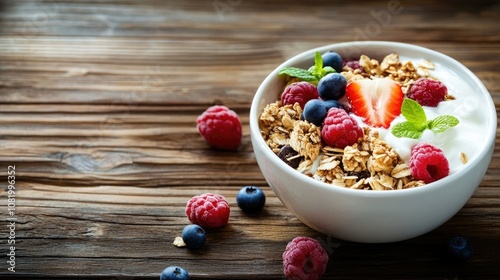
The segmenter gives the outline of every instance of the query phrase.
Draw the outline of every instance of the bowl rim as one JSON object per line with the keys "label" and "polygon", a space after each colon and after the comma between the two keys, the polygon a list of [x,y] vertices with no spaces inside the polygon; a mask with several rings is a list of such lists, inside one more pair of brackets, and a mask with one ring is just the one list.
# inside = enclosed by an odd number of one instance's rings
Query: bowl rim
{"label": "bowl rim", "polygon": [[[327,189],[334,192],[363,197],[386,197],[405,196],[412,193],[427,192],[443,187],[453,181],[462,174],[470,172],[477,164],[485,158],[495,144],[497,124],[496,109],[490,93],[477,76],[461,63],[447,55],[428,48],[412,44],[389,41],[352,41],[326,45],[307,50],[296,55],[288,59],[273,70],[258,87],[251,104],[250,115],[250,132],[253,144],[260,147],[265,157],[272,161],[275,165],[295,178],[301,181],[322,189]],[[401,49],[412,50],[421,53],[426,53],[430,56],[437,57],[456,67],[464,73],[466,73],[473,82],[473,88],[477,88],[480,94],[484,94],[488,104],[484,106],[492,120],[487,128],[487,133],[485,142],[468,162],[466,165],[460,168],[460,172],[452,174],[435,182],[418,187],[406,189],[387,191],[372,191],[353,189],[336,186],[316,180],[292,169],[278,157],[267,145],[261,135],[258,123],[260,101],[262,96],[265,92],[266,87],[274,80],[279,78],[278,72],[283,67],[296,65],[302,62],[306,59],[312,59],[317,51],[322,53],[331,49],[349,48],[349,47],[364,47],[371,46],[393,48],[397,53],[397,49]]]}

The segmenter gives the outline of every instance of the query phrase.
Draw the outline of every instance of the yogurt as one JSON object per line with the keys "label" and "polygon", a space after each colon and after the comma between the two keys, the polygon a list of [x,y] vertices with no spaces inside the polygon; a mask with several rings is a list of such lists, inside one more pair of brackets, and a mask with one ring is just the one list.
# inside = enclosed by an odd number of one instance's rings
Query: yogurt
{"label": "yogurt", "polygon": [[448,87],[448,93],[457,99],[454,100],[441,101],[437,107],[422,106],[429,121],[441,115],[451,115],[455,117],[459,120],[459,124],[441,133],[435,133],[427,129],[419,139],[401,138],[395,137],[391,132],[392,127],[398,123],[406,121],[402,114],[393,120],[389,129],[378,128],[380,138],[387,142],[400,156],[405,162],[409,161],[411,148],[418,143],[425,142],[433,145],[442,149],[449,162],[450,168],[450,173],[455,172],[464,165],[461,158],[462,152],[469,159],[474,155],[477,149],[484,140],[483,133],[485,129],[487,116],[485,110],[481,110],[481,99],[467,83],[449,71],[436,64],[436,68],[431,75],[437,78]]}

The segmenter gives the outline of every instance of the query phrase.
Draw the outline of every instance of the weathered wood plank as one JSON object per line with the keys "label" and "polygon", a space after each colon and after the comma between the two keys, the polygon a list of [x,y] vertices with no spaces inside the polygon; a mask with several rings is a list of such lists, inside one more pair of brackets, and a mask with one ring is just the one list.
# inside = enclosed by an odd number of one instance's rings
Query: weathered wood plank
{"label": "weathered wood plank", "polygon": [[[256,163],[249,137],[248,114],[253,95],[265,76],[283,61],[305,50],[327,44],[356,40],[386,40],[413,43],[442,52],[460,61],[481,79],[490,92],[496,105],[500,104],[500,32],[498,22],[500,7],[496,1],[410,1],[285,1],[229,1],[93,0],[59,1],[20,0],[0,2],[0,172],[5,172],[8,165],[16,165],[16,274],[8,272],[3,258],[0,274],[1,279],[157,279],[162,268],[172,264],[184,266],[195,279],[283,279],[281,254],[287,242],[297,235],[306,235],[320,240],[329,253],[331,260],[324,279],[499,279],[498,265],[500,242],[500,144],[498,140],[490,166],[481,185],[461,211],[441,227],[418,238],[390,244],[359,244],[329,238],[305,226],[281,203],[268,186]],[[232,208],[230,225],[210,232],[207,245],[201,252],[174,247],[171,243],[188,222],[184,210],[187,199],[204,192],[216,192],[227,196]],[[236,152],[211,150],[196,131],[196,117],[212,104],[225,104],[239,113],[243,126],[243,143]],[[441,252],[443,242],[455,234],[469,237],[474,245],[474,257],[464,265],[445,262]],[[244,185],[260,185],[268,197],[263,213],[252,215],[243,214],[236,206],[235,194]],[[0,177],[0,215],[5,222],[7,203],[6,180]],[[0,236],[8,236],[9,228],[1,225]],[[0,247],[7,248],[7,239],[0,237]],[[214,4],[227,4],[218,10]]]}
{"label": "weathered wood plank", "polygon": [[[474,233],[476,249],[475,261],[469,263],[467,275],[472,276],[481,271],[481,275],[494,275],[495,252],[486,248],[500,245],[498,239],[491,239],[496,224],[500,215],[498,208],[492,212],[486,208],[477,209],[467,206],[456,217],[433,233],[409,241],[391,244],[377,245],[356,244],[328,238],[305,227],[290,213],[283,210],[283,206],[269,189],[264,189],[268,197],[265,219],[258,215],[245,215],[235,207],[235,197],[238,187],[226,188],[221,191],[228,199],[233,209],[229,226],[209,231],[209,245],[201,251],[191,251],[184,248],[175,248],[171,243],[188,221],[183,215],[184,204],[191,195],[199,194],[199,190],[187,188],[181,190],[166,188],[148,189],[129,187],[55,188],[49,185],[28,185],[20,184],[18,213],[26,213],[19,223],[19,247],[18,254],[20,266],[29,266],[31,273],[45,273],[45,266],[49,265],[58,275],[85,274],[88,268],[99,265],[107,267],[106,275],[155,275],[168,263],[174,263],[188,267],[193,274],[202,279],[205,267],[213,265],[216,258],[220,271],[208,277],[224,276],[230,268],[232,273],[243,273],[258,280],[280,276],[280,253],[287,241],[297,235],[311,235],[330,247],[333,257],[338,265],[329,269],[329,273],[362,277],[385,275],[379,268],[384,265],[409,267],[417,259],[431,267],[436,272],[435,276],[447,277],[454,273],[463,273],[460,268],[443,261],[438,248],[450,232],[444,226],[466,235]],[[426,273],[416,267],[405,272],[396,270],[394,276],[402,276],[427,277]],[[393,259],[402,249],[412,256],[405,259]],[[248,255],[234,256],[233,251],[253,252]],[[481,217],[474,223],[470,223],[470,215]],[[480,232],[473,232],[476,228],[485,228]],[[199,260],[192,263],[192,257]],[[29,252],[29,260],[24,258]],[[23,249],[25,244],[31,247]],[[284,225],[288,230],[282,231]],[[130,265],[134,262],[141,265]]]}

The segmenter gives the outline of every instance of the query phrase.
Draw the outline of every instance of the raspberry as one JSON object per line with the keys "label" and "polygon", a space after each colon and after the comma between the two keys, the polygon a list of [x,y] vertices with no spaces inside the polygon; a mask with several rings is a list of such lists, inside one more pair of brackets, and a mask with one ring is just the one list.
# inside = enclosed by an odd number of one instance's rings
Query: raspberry
{"label": "raspberry", "polygon": [[447,88],[441,81],[425,78],[419,78],[411,87],[407,95],[410,98],[418,102],[420,105],[425,106],[437,107],[439,102],[443,101],[447,92]]}
{"label": "raspberry", "polygon": [[410,169],[412,175],[415,179],[424,181],[427,184],[435,181],[445,177],[449,174],[449,163],[442,150],[430,144],[426,143],[420,143],[412,148],[410,157],[409,162]]}
{"label": "raspberry", "polygon": [[229,203],[227,201],[224,196],[216,194],[208,193],[192,197],[188,202],[185,209],[186,214],[189,220],[193,223],[205,228],[214,228],[223,226],[227,224],[229,219],[230,211]]}
{"label": "raspberry", "polygon": [[230,150],[238,148],[241,142],[242,134],[242,127],[238,116],[236,113],[225,106],[216,105],[209,108],[197,118],[197,129],[209,145],[217,148]]}
{"label": "raspberry", "polygon": [[343,62],[343,67],[348,67],[354,70],[358,69],[362,72],[364,72],[364,71],[363,67],[359,65],[359,60],[353,59],[344,59]]}
{"label": "raspberry", "polygon": [[363,131],[354,118],[347,114],[345,110],[337,108],[331,108],[328,112],[326,117],[324,120],[321,132],[322,138],[327,145],[331,147],[344,148],[347,146],[355,144],[359,138],[363,137]]}
{"label": "raspberry", "polygon": [[318,92],[316,86],[315,86],[308,82],[303,81],[301,82],[296,82],[291,84],[286,87],[281,96],[282,105],[294,105],[297,101],[302,109],[303,109],[308,100],[315,99],[319,98]]}
{"label": "raspberry", "polygon": [[325,273],[329,258],[325,250],[316,239],[308,237],[300,236],[295,238],[287,244],[286,248],[282,256],[284,273],[287,279],[295,279],[308,280],[319,279]]}

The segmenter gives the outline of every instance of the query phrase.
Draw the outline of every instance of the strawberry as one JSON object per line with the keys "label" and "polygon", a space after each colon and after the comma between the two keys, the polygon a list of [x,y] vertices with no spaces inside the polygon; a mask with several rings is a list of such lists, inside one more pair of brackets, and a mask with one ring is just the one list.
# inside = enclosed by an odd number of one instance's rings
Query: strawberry
{"label": "strawberry", "polygon": [[346,88],[346,97],[351,107],[351,111],[358,116],[362,118],[365,123],[374,127],[378,127],[389,128],[390,124],[397,116],[401,114],[401,108],[404,97],[404,95],[399,84],[387,78],[379,78],[375,79],[366,79],[356,80],[349,83]]}

